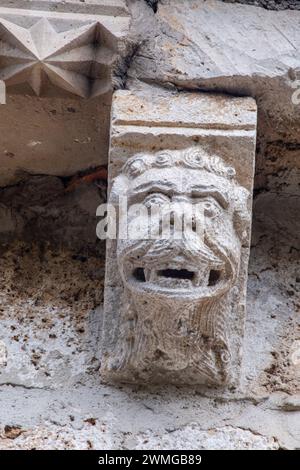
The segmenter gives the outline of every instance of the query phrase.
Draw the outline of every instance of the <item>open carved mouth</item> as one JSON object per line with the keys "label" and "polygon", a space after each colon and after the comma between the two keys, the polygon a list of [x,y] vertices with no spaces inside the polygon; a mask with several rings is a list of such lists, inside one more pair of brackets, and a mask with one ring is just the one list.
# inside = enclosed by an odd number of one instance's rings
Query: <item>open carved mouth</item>
{"label": "open carved mouth", "polygon": [[145,283],[149,282],[157,284],[161,284],[170,287],[187,287],[195,286],[196,287],[202,286],[203,287],[214,287],[221,279],[222,271],[211,268],[205,277],[200,271],[194,271],[186,269],[179,269],[167,268],[158,270],[140,267],[136,267],[132,273],[135,280],[140,283]]}

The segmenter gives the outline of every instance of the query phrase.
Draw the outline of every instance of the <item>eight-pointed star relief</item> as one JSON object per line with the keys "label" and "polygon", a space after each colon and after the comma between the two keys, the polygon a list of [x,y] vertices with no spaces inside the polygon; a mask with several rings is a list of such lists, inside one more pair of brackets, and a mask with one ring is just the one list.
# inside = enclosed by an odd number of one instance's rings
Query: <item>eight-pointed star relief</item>
{"label": "eight-pointed star relief", "polygon": [[100,35],[99,24],[95,22],[83,25],[66,31],[58,32],[47,18],[39,19],[28,29],[4,19],[0,19],[0,79],[4,81],[7,86],[28,83],[39,97],[47,79],[54,85],[69,92],[85,98],[103,93],[109,90],[110,82],[107,71],[114,58],[113,51],[99,44]]}

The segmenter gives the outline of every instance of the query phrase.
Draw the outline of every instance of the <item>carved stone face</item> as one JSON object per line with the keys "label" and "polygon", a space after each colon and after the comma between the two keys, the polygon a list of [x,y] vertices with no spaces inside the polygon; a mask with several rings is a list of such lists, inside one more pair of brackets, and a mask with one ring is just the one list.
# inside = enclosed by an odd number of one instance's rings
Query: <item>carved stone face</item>
{"label": "carved stone face", "polygon": [[[244,189],[240,188],[228,177],[203,169],[189,168],[175,165],[170,167],[153,167],[139,173],[132,178],[122,175],[115,186],[115,191],[126,194],[128,199],[128,223],[131,227],[137,224],[139,228],[139,238],[118,239],[117,255],[119,268],[124,284],[132,293],[158,299],[198,302],[224,294],[234,284],[239,268],[242,228],[242,218],[235,202],[242,199]],[[161,231],[166,222],[170,229],[167,237],[161,234],[155,239],[149,237],[159,226]],[[134,211],[130,214],[132,206],[136,204],[143,204],[149,211]],[[182,230],[182,214],[186,215],[184,230]],[[155,216],[150,220],[149,215],[150,209]]]}

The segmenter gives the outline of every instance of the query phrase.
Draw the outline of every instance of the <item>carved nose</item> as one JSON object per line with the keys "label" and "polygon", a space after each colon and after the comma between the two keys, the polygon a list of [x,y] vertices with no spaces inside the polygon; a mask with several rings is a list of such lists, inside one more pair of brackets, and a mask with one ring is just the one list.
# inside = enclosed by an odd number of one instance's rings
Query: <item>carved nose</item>
{"label": "carved nose", "polygon": [[197,228],[197,220],[195,216],[192,217],[191,228],[193,232],[196,232]]}
{"label": "carved nose", "polygon": [[189,204],[190,202],[188,197],[187,197],[183,194],[179,194],[174,196],[173,195],[172,202],[177,203],[187,203]]}
{"label": "carved nose", "polygon": [[175,216],[173,210],[170,215],[170,226],[172,226],[173,228],[175,221]]}
{"label": "carved nose", "polygon": [[[191,230],[195,233],[197,231],[197,227],[200,222],[197,217],[196,215],[192,215],[183,213],[179,211],[173,210],[169,213],[170,227],[174,228],[175,225],[178,225],[178,222],[181,221],[183,222],[183,216],[185,217],[184,221],[183,228]],[[176,221],[177,218],[177,223]]]}

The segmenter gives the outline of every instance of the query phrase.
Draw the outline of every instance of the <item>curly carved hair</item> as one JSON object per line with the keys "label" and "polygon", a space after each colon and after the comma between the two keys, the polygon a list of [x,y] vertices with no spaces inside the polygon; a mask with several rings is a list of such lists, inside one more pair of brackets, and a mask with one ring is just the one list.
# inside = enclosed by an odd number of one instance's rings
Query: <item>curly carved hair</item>
{"label": "curly carved hair", "polygon": [[233,179],[236,173],[234,168],[225,164],[223,160],[219,157],[214,155],[210,155],[201,147],[193,147],[183,150],[164,150],[153,154],[149,153],[140,153],[135,155],[128,160],[122,169],[122,173],[132,179],[140,175],[150,168],[168,168],[176,166],[193,169],[201,169],[229,179]]}

